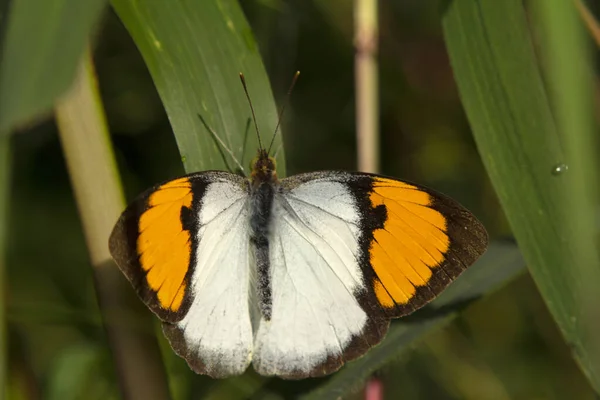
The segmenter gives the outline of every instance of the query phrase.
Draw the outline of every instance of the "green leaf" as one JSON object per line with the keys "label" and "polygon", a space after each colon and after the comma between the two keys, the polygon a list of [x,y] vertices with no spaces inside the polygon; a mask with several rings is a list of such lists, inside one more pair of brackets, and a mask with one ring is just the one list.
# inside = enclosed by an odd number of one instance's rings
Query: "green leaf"
{"label": "green leaf", "polygon": [[77,65],[94,26],[97,21],[104,6],[106,0],[12,0],[8,0],[5,7],[0,8],[0,26],[4,26],[4,31],[0,35],[4,40],[0,45],[2,49],[0,56],[0,132],[5,132],[34,115],[51,109],[56,98],[66,90],[73,80]]}
{"label": "green leaf", "polygon": [[[198,1],[194,0],[160,1],[112,0],[112,4],[142,53],[169,117],[186,171],[190,172],[209,169],[227,169],[218,146],[201,119],[222,139],[247,169],[248,162],[255,154],[258,144],[253,127],[248,125],[251,113],[238,76],[241,71],[245,75],[264,146],[268,146],[277,121],[277,112],[266,73],[250,28],[237,2],[233,0]],[[278,173],[284,175],[283,154],[280,150],[278,160]],[[279,134],[272,149],[277,150],[281,142]],[[227,156],[229,166],[235,168],[231,157]],[[248,129],[247,142],[244,149],[244,137]]]}
{"label": "green leaf", "polygon": [[364,356],[355,361],[349,363],[341,370],[333,375],[324,384],[301,398],[304,400],[329,399],[340,398],[354,390],[359,388],[370,375],[388,363],[398,358],[416,342],[434,330],[449,322],[452,318],[456,316],[458,311],[473,301],[497,288],[525,270],[525,263],[517,247],[512,244],[493,243],[485,254],[472,266],[457,279],[447,290],[428,306],[407,317],[392,322],[389,332],[381,344],[373,348]]}
{"label": "green leaf", "polygon": [[[549,302],[561,301],[572,306],[567,312],[572,318],[564,327],[568,340],[572,339],[578,344],[574,346],[576,357],[595,389],[600,394],[600,331],[597,288],[600,283],[600,259],[597,246],[597,206],[599,202],[598,145],[593,127],[594,87],[593,69],[591,55],[586,46],[583,27],[574,5],[568,2],[552,0],[546,1],[537,0],[531,3],[540,16],[542,49],[547,65],[547,80],[555,112],[555,119],[560,132],[565,132],[563,139],[569,170],[568,177],[565,181],[567,195],[562,198],[565,203],[561,221],[564,231],[571,233],[570,240],[571,252],[563,252],[562,267],[565,278],[570,279],[576,293],[562,292],[558,298],[547,298]],[[558,323],[569,317],[565,315],[557,318]],[[563,278],[557,274],[556,279]]]}
{"label": "green leaf", "polygon": [[[593,145],[585,139],[590,137],[583,99],[586,85],[581,65],[587,58],[573,31],[578,29],[571,2],[542,1],[549,7],[560,7],[554,12],[569,22],[553,28],[560,30],[554,34],[562,40],[556,45],[565,46],[559,69],[563,75],[550,74],[550,79],[564,80],[562,91],[557,91],[556,112],[564,137],[560,137],[542,79],[531,39],[527,16],[521,0],[454,0],[447,3],[443,19],[444,33],[460,94],[482,158],[533,277],[549,309],[580,364],[596,390],[600,389],[600,354],[597,347],[598,327],[597,304],[589,303],[590,286],[600,284],[600,268],[592,223],[596,220],[589,189],[597,187],[597,168],[583,169],[593,164],[589,159]],[[566,153],[562,146],[562,140],[573,144]],[[576,166],[565,173],[565,166],[572,163]],[[550,67],[556,58],[549,57]]]}

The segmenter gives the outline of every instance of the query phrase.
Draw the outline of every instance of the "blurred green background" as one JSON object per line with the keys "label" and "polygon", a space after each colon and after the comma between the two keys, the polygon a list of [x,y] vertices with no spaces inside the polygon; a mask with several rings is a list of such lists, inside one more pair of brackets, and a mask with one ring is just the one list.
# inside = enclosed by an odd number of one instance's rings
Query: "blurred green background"
{"label": "blurred green background", "polygon": [[[12,176],[7,253],[7,299],[9,355],[9,395],[11,399],[98,399],[119,398],[118,386],[99,315],[85,243],[54,122],[50,116],[33,121],[12,136]],[[382,173],[430,186],[460,201],[481,219],[493,239],[511,238],[511,233],[477,153],[453,78],[443,39],[439,16],[440,4],[434,1],[408,0],[397,2],[380,2],[380,52]],[[472,305],[447,327],[421,340],[418,345],[377,374],[384,384],[385,399],[593,399],[593,393],[573,359],[529,276],[522,276],[504,288]],[[288,175],[320,169],[356,169],[354,110],[353,35],[352,4],[348,1],[257,0],[241,2],[260,48],[276,100],[281,104],[294,71],[302,73],[293,93],[283,126]],[[184,172],[169,122],[141,55],[114,11],[105,12],[93,38],[93,53],[102,96],[128,201],[146,187]],[[159,333],[174,399],[221,398],[286,398],[294,394],[279,379],[264,380],[254,375],[225,384],[194,375],[172,352]],[[294,392],[302,389],[302,384],[293,386]],[[353,398],[362,398],[360,388]],[[306,391],[315,385],[307,381]]]}

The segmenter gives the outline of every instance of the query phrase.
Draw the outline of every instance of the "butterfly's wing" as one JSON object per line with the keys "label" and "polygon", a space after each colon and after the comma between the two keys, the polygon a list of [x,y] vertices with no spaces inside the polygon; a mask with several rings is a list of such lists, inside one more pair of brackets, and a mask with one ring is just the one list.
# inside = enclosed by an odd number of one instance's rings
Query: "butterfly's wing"
{"label": "butterfly's wing", "polygon": [[253,365],[260,374],[296,378],[325,375],[339,369],[344,363],[357,357],[382,340],[389,326],[389,319],[406,315],[423,306],[435,297],[486,250],[488,240],[486,230],[472,214],[452,199],[426,188],[381,176],[361,173],[319,172],[299,175],[282,180],[280,188],[274,199],[270,229],[270,282],[272,302],[270,320],[261,319],[255,339]]}
{"label": "butterfly's wing", "polygon": [[253,344],[253,338],[249,307],[250,275],[248,217],[249,184],[247,180],[237,175],[216,171],[210,171],[190,175],[155,186],[141,195],[123,212],[110,237],[109,246],[112,256],[146,305],[164,322],[163,329],[173,348],[197,372],[216,377],[240,374],[249,366]]}

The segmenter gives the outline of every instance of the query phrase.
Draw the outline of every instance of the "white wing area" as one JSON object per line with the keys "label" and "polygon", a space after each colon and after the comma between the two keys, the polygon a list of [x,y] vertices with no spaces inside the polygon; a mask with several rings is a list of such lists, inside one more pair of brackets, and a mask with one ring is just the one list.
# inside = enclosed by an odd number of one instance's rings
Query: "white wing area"
{"label": "white wing area", "polygon": [[196,265],[190,281],[192,286],[193,300],[188,312],[177,325],[181,330],[188,348],[188,355],[194,354],[202,363],[206,371],[212,376],[242,374],[252,358],[253,338],[249,307],[250,267],[249,255],[248,194],[244,188],[231,182],[218,181],[209,184],[202,200],[203,205],[199,216],[200,226],[198,237],[199,244],[196,253]]}
{"label": "white wing area", "polygon": [[359,263],[359,217],[354,198],[344,184],[317,179],[303,183],[287,192],[277,194],[274,198],[270,238],[270,262],[272,297],[272,313],[270,321],[261,320],[255,339],[253,362],[254,368],[262,375],[287,375],[302,374],[307,375],[330,357],[340,357],[354,335],[359,335],[367,323],[367,316],[358,303],[354,295],[358,290],[365,288]]}

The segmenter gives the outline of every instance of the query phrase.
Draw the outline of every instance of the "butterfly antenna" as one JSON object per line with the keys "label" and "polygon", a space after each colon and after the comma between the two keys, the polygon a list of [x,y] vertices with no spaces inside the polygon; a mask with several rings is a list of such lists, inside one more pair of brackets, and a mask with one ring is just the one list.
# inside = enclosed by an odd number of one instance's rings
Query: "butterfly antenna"
{"label": "butterfly antenna", "polygon": [[241,82],[249,104],[251,111],[258,139],[260,150],[265,149],[262,145],[261,139],[258,128],[255,114],[253,106],[248,92],[246,83],[244,75],[240,72],[239,74]]}
{"label": "butterfly antenna", "polygon": [[[204,126],[209,132],[212,136],[215,141],[228,153],[236,165],[242,172],[242,173],[246,174],[245,170],[241,164],[237,159],[234,154],[224,142],[218,135],[206,122],[202,116],[199,113],[198,116]],[[226,159],[223,156],[223,158],[229,170],[230,169]]]}
{"label": "butterfly antenna", "polygon": [[244,137],[240,162],[243,166],[244,162],[244,157],[246,149],[247,142],[249,130],[251,122],[250,118],[248,118],[246,122],[245,130],[244,133]]}
{"label": "butterfly antenna", "polygon": [[281,149],[282,151],[283,145],[283,143],[280,143],[280,144],[275,152],[273,156],[274,160],[275,158],[276,160],[279,153]]}
{"label": "butterfly antenna", "polygon": [[286,95],[284,102],[281,107],[279,112],[277,124],[270,143],[267,153],[270,153],[273,144],[280,125],[285,108],[286,105],[289,101],[291,93],[300,74],[300,71],[296,71],[293,78],[290,86]]}

